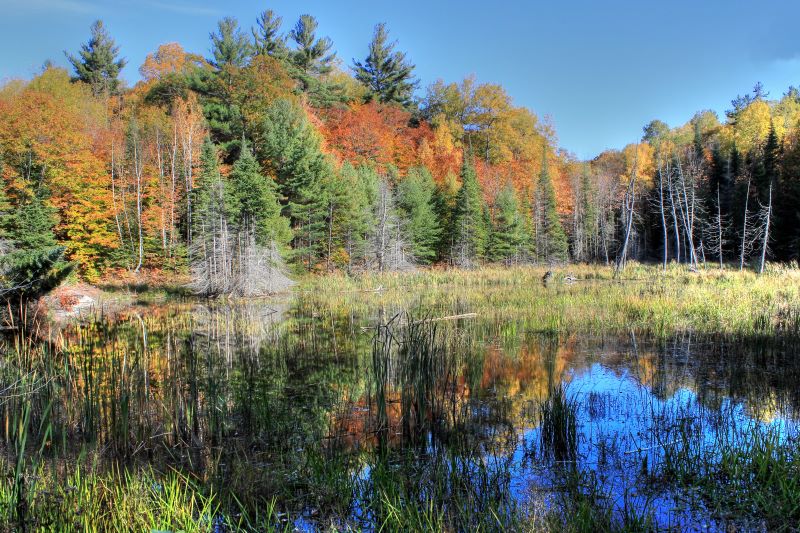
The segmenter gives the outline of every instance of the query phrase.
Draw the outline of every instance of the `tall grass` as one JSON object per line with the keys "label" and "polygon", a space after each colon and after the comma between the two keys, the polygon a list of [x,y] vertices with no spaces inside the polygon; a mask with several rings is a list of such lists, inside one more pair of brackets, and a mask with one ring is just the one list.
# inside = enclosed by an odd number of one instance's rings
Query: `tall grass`
{"label": "tall grass", "polygon": [[[187,302],[92,319],[66,328],[57,339],[25,334],[5,345],[0,367],[0,433],[0,529],[65,530],[283,530],[296,526],[359,530],[651,530],[657,522],[647,496],[610,485],[586,459],[586,416],[597,420],[620,406],[583,397],[570,385],[567,370],[579,351],[605,352],[623,333],[628,340],[620,360],[609,363],[623,375],[638,368],[649,396],[668,397],[676,385],[701,390],[714,377],[725,376],[726,391],[755,409],[765,397],[780,403],[800,402],[785,385],[800,375],[792,361],[800,324],[796,272],[772,270],[766,276],[721,272],[691,274],[674,267],[665,275],[636,264],[617,282],[608,268],[579,266],[556,273],[548,287],[541,284],[542,269],[528,268],[430,272],[307,281],[290,304],[281,301],[203,305]],[[735,428],[735,420],[693,408],[648,413],[654,429],[644,452],[613,445],[614,435],[602,436],[607,464],[634,465],[635,487],[699,492],[716,515],[750,515],[778,529],[780,515],[797,521],[796,444],[783,433],[717,432],[710,442],[708,427]],[[520,439],[530,425],[537,427],[540,453],[525,458],[557,478],[536,517],[519,499]],[[663,379],[665,372],[694,372],[689,380]],[[702,342],[702,360],[694,357],[688,345]],[[717,411],[719,399],[709,394],[702,399]],[[564,282],[567,272],[580,281]]]}
{"label": "tall grass", "polygon": [[575,461],[577,457],[577,448],[578,424],[577,413],[578,405],[576,400],[568,396],[565,386],[560,382],[551,388],[547,398],[540,404],[541,445],[543,454],[552,457],[555,461],[563,463]]}
{"label": "tall grass", "polygon": [[[800,271],[773,267],[761,276],[748,272],[709,270],[693,274],[681,266],[673,265],[665,273],[654,267],[634,264],[625,270],[625,279],[613,279],[613,268],[593,265],[573,265],[556,272],[553,281],[545,287],[541,282],[545,267],[488,268],[469,271],[455,270],[434,270],[415,273],[370,275],[358,278],[332,276],[307,280],[301,287],[300,297],[322,304],[346,308],[367,315],[371,306],[382,305],[394,312],[419,306],[445,316],[466,310],[481,313],[482,321],[498,326],[513,322],[526,331],[541,333],[574,332],[600,334],[633,332],[665,338],[686,330],[707,335],[774,336],[800,336]],[[564,281],[567,275],[578,279],[574,282]]]}

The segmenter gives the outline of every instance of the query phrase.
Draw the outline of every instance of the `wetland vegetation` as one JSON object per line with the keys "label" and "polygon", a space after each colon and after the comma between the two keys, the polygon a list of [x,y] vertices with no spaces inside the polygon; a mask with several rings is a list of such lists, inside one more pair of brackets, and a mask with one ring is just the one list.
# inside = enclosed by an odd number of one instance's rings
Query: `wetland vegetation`
{"label": "wetland vegetation", "polygon": [[797,272],[774,267],[764,275],[722,272],[691,273],[676,266],[665,275],[654,267],[632,265],[623,280],[614,279],[611,267],[581,267],[555,272],[549,284],[542,284],[543,268],[514,268],[307,279],[290,295],[261,300],[203,300],[173,297],[155,304],[147,299],[113,316],[90,315],[45,339],[10,338],[3,348],[1,521],[4,527],[34,530],[381,530],[642,531],[676,529],[792,530],[800,521],[797,439],[798,365]]}

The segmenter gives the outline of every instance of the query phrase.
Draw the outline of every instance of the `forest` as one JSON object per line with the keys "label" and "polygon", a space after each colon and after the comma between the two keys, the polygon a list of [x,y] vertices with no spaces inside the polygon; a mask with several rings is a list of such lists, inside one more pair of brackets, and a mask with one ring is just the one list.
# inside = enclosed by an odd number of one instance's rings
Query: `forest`
{"label": "forest", "polygon": [[763,269],[766,261],[794,261],[800,253],[800,92],[792,86],[779,98],[770,98],[758,83],[750,93],[735,98],[724,118],[703,110],[676,128],[656,119],[644,126],[642,138],[619,150],[608,150],[583,162],[559,146],[554,124],[517,105],[502,86],[468,76],[459,81],[437,80],[423,88],[410,62],[384,24],[376,25],[363,59],[344,64],[312,15],[304,15],[289,28],[275,12],[264,11],[250,25],[225,17],[210,34],[208,54],[188,53],[177,42],[160,45],[139,67],[140,81],[128,88],[118,77],[126,63],[121,49],[100,20],[92,26],[90,38],[74,53],[67,52],[71,73],[48,62],[32,80],[8,80],[0,89],[0,240],[4,254],[2,273],[4,291],[34,291],[72,275],[91,282],[114,276],[191,276],[191,286],[202,295],[250,295],[279,292],[291,284],[291,275],[303,272],[385,272],[435,264],[468,267],[484,264],[561,264],[571,261],[623,265],[627,259],[685,263],[693,270],[709,264]]}
{"label": "forest", "polygon": [[[358,59],[346,61],[313,15],[288,22],[269,9],[246,21],[225,17],[210,29],[207,49],[189,51],[172,41],[147,54],[134,84],[125,83],[125,45],[98,19],[85,42],[65,43],[66,69],[47,61],[31,78],[4,81],[0,92],[0,531],[304,531],[518,531],[522,532],[793,531],[800,530],[800,358],[800,89],[770,96],[760,83],[732,100],[724,114],[702,109],[680,126],[653,119],[624,146],[583,161],[561,145],[552,119],[517,104],[503,86],[468,75],[460,80],[425,80],[385,22],[376,24]],[[584,36],[575,60],[592,56]]]}

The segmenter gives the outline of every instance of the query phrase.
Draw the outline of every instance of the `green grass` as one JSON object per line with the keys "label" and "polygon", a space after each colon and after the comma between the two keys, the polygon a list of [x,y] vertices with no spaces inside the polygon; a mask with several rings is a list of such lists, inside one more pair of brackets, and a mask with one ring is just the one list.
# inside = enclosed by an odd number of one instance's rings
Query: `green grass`
{"label": "green grass", "polygon": [[[800,271],[772,266],[761,276],[748,272],[710,269],[699,273],[690,273],[683,266],[671,265],[665,273],[658,267],[633,264],[625,270],[621,279],[614,279],[612,267],[575,265],[555,271],[554,280],[545,286],[540,280],[547,269],[533,267],[489,268],[470,271],[452,270],[437,270],[414,273],[373,275],[356,278],[340,276],[307,279],[300,287],[301,294],[314,306],[324,302],[332,306],[363,310],[375,305],[383,305],[395,309],[434,308],[443,314],[456,314],[466,309],[480,314],[482,321],[498,325],[513,322],[530,332],[623,333],[631,332],[666,337],[685,330],[708,335],[800,335]],[[567,274],[579,279],[573,283],[564,283]]]}
{"label": "green grass", "polygon": [[[217,524],[232,530],[284,530],[299,518],[323,527],[351,529],[458,531],[462,530],[645,531],[654,528],[649,504],[625,496],[614,501],[577,452],[582,406],[565,385],[555,359],[559,338],[605,336],[655,340],[656,345],[681,334],[744,346],[773,343],[792,348],[800,335],[800,272],[772,267],[761,277],[748,272],[710,270],[696,274],[675,265],[666,270],[634,264],[617,280],[607,267],[575,266],[556,271],[551,283],[542,284],[543,268],[495,268],[471,271],[440,270],[350,278],[339,276],[305,278],[295,296],[257,302],[198,306],[193,300],[91,320],[69,328],[45,344],[30,336],[9,344],[0,368],[2,434],[0,438],[0,529],[61,530],[159,530],[210,531]],[[706,445],[679,413],[665,414],[660,436],[661,462],[644,467],[643,485],[691,488],[719,515],[752,516],[775,529],[783,518],[800,522],[800,461],[792,443],[775,435],[747,435]],[[562,489],[543,509],[532,511],[510,498],[508,449],[515,444],[523,411],[541,431],[541,460],[561,463]],[[488,349],[515,354],[537,342],[546,386],[528,411],[511,405],[502,388],[486,387]],[[565,283],[568,273],[579,281]]]}

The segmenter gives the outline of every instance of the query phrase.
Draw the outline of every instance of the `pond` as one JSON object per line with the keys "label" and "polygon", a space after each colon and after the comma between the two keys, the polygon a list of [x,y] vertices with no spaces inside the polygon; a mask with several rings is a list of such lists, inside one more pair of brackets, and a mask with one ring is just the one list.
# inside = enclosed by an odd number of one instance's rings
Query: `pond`
{"label": "pond", "polygon": [[[777,502],[796,497],[795,488],[781,485],[779,466],[795,476],[799,364],[791,344],[685,333],[657,339],[636,333],[541,332],[531,328],[525,317],[499,322],[469,298],[451,294],[445,306],[434,296],[419,298],[414,307],[377,291],[335,300],[313,294],[250,302],[179,301],[136,306],[114,315],[97,316],[64,329],[44,347],[16,349],[16,365],[4,365],[3,448],[11,466],[21,447],[13,429],[23,411],[30,419],[27,458],[39,452],[40,467],[66,475],[78,465],[96,472],[181,472],[196,490],[220,494],[220,505],[208,519],[221,531],[268,508],[270,525],[308,531],[328,529],[402,529],[491,530],[598,527],[605,529],[771,529],[788,525],[793,518]],[[11,390],[28,382],[24,403]],[[762,495],[774,495],[774,502],[757,503]]]}

